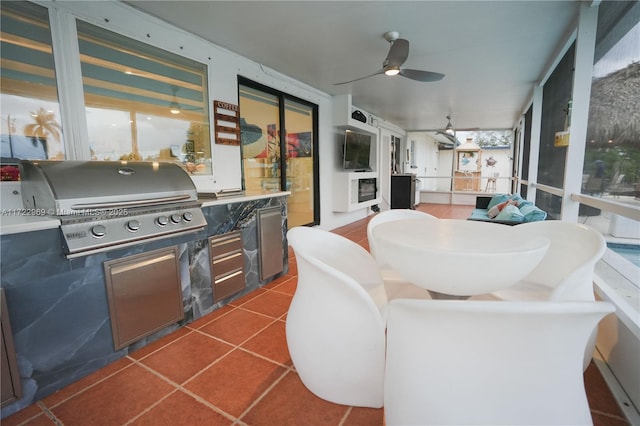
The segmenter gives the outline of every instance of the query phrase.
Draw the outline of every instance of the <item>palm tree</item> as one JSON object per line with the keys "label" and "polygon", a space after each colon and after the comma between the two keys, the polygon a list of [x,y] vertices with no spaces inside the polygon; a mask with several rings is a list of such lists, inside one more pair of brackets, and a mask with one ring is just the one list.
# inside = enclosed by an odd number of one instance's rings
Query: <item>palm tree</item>
{"label": "palm tree", "polygon": [[24,127],[24,134],[33,138],[34,147],[39,139],[42,144],[48,159],[47,138],[50,134],[56,141],[60,140],[61,125],[56,121],[54,113],[48,111],[41,107],[37,112],[31,112],[31,115],[34,119],[35,123],[29,124]]}

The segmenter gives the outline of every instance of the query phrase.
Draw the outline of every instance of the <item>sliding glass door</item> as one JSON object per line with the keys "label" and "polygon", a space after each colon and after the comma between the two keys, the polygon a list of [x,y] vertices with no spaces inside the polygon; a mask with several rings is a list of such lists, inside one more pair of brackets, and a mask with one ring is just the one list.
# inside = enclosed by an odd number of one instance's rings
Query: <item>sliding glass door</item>
{"label": "sliding glass door", "polygon": [[244,188],[249,194],[261,191],[291,191],[288,201],[288,227],[320,224],[317,140],[317,106],[245,79],[240,78],[239,97],[242,149],[243,180]]}
{"label": "sliding glass door", "polygon": [[288,216],[289,226],[317,223],[314,219],[314,189],[316,177],[314,170],[314,161],[317,157],[312,150],[314,133],[313,123],[314,119],[313,107],[285,98],[286,145],[285,150],[285,162],[287,182],[287,187],[291,192],[288,202]]}

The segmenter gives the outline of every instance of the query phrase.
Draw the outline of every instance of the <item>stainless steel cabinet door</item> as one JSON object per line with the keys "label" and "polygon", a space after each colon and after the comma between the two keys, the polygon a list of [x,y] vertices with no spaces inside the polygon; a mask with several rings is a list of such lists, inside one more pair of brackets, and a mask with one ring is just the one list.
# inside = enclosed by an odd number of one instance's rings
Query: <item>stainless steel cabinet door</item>
{"label": "stainless steel cabinet door", "polygon": [[177,247],[172,247],[110,261],[104,263],[112,329],[115,349],[118,350],[140,339],[184,318],[178,260]]}

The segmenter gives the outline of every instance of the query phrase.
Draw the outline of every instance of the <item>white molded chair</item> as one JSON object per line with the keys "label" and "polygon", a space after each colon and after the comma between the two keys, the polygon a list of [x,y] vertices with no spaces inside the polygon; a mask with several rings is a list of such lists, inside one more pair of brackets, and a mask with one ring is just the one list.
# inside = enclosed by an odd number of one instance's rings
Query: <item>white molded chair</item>
{"label": "white molded chair", "polygon": [[386,370],[384,389],[384,409],[387,426],[404,425],[495,425],[592,424],[583,378],[582,361],[585,345],[592,330],[605,315],[615,310],[608,302],[531,302],[408,300],[397,299],[389,303],[388,310]]}
{"label": "white molded chair", "polygon": [[377,247],[372,234],[373,230],[377,225],[393,221],[406,220],[437,220],[436,217],[424,212],[410,209],[391,209],[378,213],[372,217],[368,223],[367,228],[367,234],[369,245],[369,249],[379,266],[383,278],[389,301],[398,298],[429,298],[430,296],[426,290],[409,282],[405,279],[396,271],[391,268],[388,264],[381,247]]}
{"label": "white molded chair", "polygon": [[[602,256],[606,249],[606,242],[603,236],[592,228],[584,225],[568,222],[551,220],[527,223],[516,226],[515,230],[520,234],[519,238],[529,238],[535,236],[543,236],[550,239],[550,247],[542,260],[533,271],[516,284],[506,289],[491,294],[501,300],[516,301],[595,301],[593,278],[595,264]],[[584,360],[584,370],[589,366],[595,346],[597,329],[593,329],[593,334],[586,348]]]}
{"label": "white molded chair", "polygon": [[518,238],[530,238],[534,236],[544,236],[550,240],[550,246],[542,260],[530,273],[512,287],[492,293],[502,300],[540,300],[563,301],[594,301],[593,276],[595,264],[602,256],[606,249],[606,242],[603,236],[591,227],[574,223],[552,220],[521,224],[514,229],[519,234]]}
{"label": "white molded chair", "polygon": [[295,368],[305,386],[317,396],[328,401],[346,405],[379,408],[383,403],[386,312],[387,300],[384,285],[375,261],[363,247],[339,235],[316,228],[294,227],[286,235],[295,253],[298,270],[298,283],[286,319],[286,338],[290,354]]}

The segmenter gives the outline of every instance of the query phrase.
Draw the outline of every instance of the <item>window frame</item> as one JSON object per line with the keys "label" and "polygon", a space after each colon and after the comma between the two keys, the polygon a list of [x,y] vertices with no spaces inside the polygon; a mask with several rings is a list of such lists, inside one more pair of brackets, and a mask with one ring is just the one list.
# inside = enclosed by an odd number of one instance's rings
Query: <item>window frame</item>
{"label": "window frame", "polygon": [[97,18],[90,5],[82,5],[34,1],[33,3],[48,9],[60,106],[60,118],[65,146],[66,160],[91,160],[87,126],[85,117],[86,111],[85,105],[76,21],[83,21],[108,31],[143,42],[149,45],[200,63],[206,65],[207,96],[209,104],[208,125],[211,144],[212,170],[211,175],[191,176],[196,186],[209,187],[214,184],[216,176],[213,122],[213,93],[212,84],[214,77],[212,59],[204,49],[197,43],[187,49],[188,41],[193,42],[193,36],[181,33],[172,38],[163,36],[157,36],[157,22],[141,21],[138,27],[125,27],[116,20],[105,17]]}

